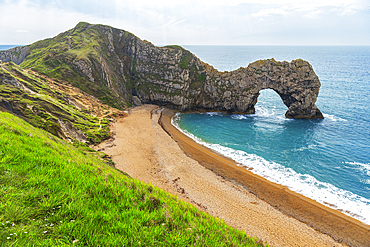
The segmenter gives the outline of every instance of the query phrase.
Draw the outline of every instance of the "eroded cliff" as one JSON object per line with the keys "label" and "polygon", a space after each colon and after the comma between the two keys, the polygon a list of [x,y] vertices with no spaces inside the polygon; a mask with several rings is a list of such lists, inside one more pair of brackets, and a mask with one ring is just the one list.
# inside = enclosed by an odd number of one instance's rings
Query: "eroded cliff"
{"label": "eroded cliff", "polygon": [[[207,110],[246,113],[253,113],[260,90],[269,88],[275,90],[280,96],[287,107],[286,118],[324,118],[315,104],[319,92],[320,82],[317,76],[308,62],[299,59],[289,62],[278,62],[273,59],[257,61],[244,68],[229,72],[220,72],[211,66],[203,62],[190,52],[178,46],[157,47],[149,42],[141,40],[129,32],[102,25],[93,25],[86,23],[79,23],[75,28],[67,31],[53,38],[37,42],[29,46],[22,57],[21,66],[32,69],[57,79],[67,79],[75,86],[97,97],[105,103],[118,108],[123,108],[129,105],[138,98],[143,103],[152,103],[167,106],[181,111],[194,110]],[[9,49],[6,56],[14,58],[14,50],[12,55]],[[5,56],[5,52],[0,52],[0,57]]]}

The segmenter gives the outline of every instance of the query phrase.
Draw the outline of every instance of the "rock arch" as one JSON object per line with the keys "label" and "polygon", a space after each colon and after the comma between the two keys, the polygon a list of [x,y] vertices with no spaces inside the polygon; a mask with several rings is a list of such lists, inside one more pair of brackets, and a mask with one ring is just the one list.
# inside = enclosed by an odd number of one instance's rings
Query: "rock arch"
{"label": "rock arch", "polygon": [[272,89],[280,96],[283,102],[288,108],[285,116],[288,118],[301,118],[312,119],[323,118],[322,114],[315,104],[321,84],[317,76],[308,62],[300,59],[290,62],[278,62],[272,59],[260,60],[253,63],[246,67],[230,72],[207,71],[208,76],[203,89],[204,94],[196,103],[196,107],[205,109],[226,111],[230,112],[251,113],[255,112],[254,106],[256,103],[261,90],[266,89]]}
{"label": "rock arch", "polygon": [[[152,103],[167,106],[181,111],[196,110],[204,110],[249,113],[254,113],[254,108],[260,90],[268,88],[275,90],[280,96],[287,107],[286,118],[324,118],[315,104],[320,89],[320,81],[309,63],[300,59],[289,62],[279,62],[272,59],[256,61],[247,67],[228,72],[219,72],[211,66],[203,62],[193,54],[179,46],[156,47],[148,41],[143,41],[131,34],[121,30],[101,25],[91,25],[87,23],[79,23],[76,27],[56,37],[50,42],[40,42],[35,45],[14,48],[7,51],[0,51],[0,60],[12,61],[18,64],[29,57],[33,60],[46,48],[55,52],[39,65],[52,66],[61,73],[66,76],[65,80],[75,80],[74,76],[76,71],[81,77],[82,84],[79,86],[96,84],[98,88],[103,88],[105,92],[113,92],[106,97],[117,100],[109,100],[112,105],[121,105],[121,101],[134,104],[132,96],[136,96],[143,103]],[[93,37],[98,32],[105,41],[98,46],[106,46],[110,53],[100,53],[98,47],[92,47],[87,43],[80,44],[87,49],[94,49],[88,54],[93,54],[81,65],[81,60],[75,61],[77,57],[72,59],[65,50],[57,48],[73,35],[77,37],[84,33],[89,36],[93,30]],[[62,71],[59,62],[61,58],[69,68],[68,72]],[[93,91],[95,97],[101,97],[101,92]],[[25,67],[32,68],[33,62],[25,63]],[[72,50],[81,48],[73,47],[67,47]],[[101,76],[102,71],[109,76]]]}

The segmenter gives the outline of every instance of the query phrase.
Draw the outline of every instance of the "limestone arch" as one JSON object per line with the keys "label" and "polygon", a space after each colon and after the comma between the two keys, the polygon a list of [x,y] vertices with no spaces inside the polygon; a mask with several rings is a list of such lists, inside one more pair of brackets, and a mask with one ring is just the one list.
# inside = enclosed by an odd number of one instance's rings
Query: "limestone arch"
{"label": "limestone arch", "polygon": [[301,118],[312,119],[323,118],[322,114],[315,104],[316,102],[321,84],[317,76],[308,62],[298,59],[299,60],[294,60],[290,63],[286,62],[277,62],[273,59],[269,60],[258,61],[247,67],[255,71],[257,66],[257,71],[263,72],[254,77],[254,86],[255,94],[252,95],[257,98],[252,99],[253,109],[261,90],[267,89],[271,89],[277,93],[288,108],[285,114],[286,118]]}
{"label": "limestone arch", "polygon": [[240,68],[234,71],[228,72],[220,72],[210,67],[206,71],[207,76],[204,83],[198,93],[194,98],[192,109],[197,109],[229,112],[251,114],[255,113],[254,105],[257,103],[257,99],[261,90],[266,89],[272,89],[279,95],[283,102],[288,108],[285,114],[286,118],[301,118],[312,119],[323,118],[322,114],[315,104],[321,84],[311,65],[306,61],[300,59],[289,62],[278,62],[271,58],[266,60],[260,60],[250,64],[245,68]]}

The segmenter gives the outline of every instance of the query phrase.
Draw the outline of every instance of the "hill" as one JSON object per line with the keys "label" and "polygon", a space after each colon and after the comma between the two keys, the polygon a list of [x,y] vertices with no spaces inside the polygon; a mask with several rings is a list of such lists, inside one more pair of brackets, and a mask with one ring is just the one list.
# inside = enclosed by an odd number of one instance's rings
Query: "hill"
{"label": "hill", "polygon": [[42,130],[36,128],[9,113],[0,112],[0,246],[173,246],[264,246],[260,241],[252,239],[244,233],[229,227],[219,220],[196,209],[191,205],[152,186],[133,179],[108,165],[101,159],[99,153],[86,151],[86,149],[74,146]]}
{"label": "hill", "polygon": [[102,103],[97,99],[90,95],[70,85],[70,83],[62,79],[52,79],[32,70],[27,70],[11,62],[7,63],[0,63],[0,111],[6,111],[14,114],[22,118],[36,127],[41,128],[65,140],[74,141],[90,144],[98,143],[110,137],[109,128],[110,121],[116,116],[125,114],[123,112]]}
{"label": "hill", "polygon": [[321,84],[317,76],[308,62],[299,59],[289,62],[279,62],[272,59],[257,61],[244,68],[229,72],[219,72],[211,66],[203,62],[190,52],[179,46],[156,47],[148,41],[142,40],[126,31],[102,25],[97,25],[81,22],[74,28],[49,39],[39,41],[27,46],[14,48],[0,53],[0,60],[14,62],[27,69],[31,69],[56,80],[67,80],[74,86],[94,96],[112,107],[123,109],[137,102],[157,104],[183,111],[188,110],[210,110],[231,112],[254,113],[254,109],[260,90],[270,88],[276,91],[288,108],[286,117],[293,118],[324,118],[315,104]]}

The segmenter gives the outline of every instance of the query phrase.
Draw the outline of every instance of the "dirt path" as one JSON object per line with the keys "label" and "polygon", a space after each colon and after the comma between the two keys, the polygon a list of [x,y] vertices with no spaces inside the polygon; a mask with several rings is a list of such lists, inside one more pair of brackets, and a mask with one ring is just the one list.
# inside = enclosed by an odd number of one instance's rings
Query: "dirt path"
{"label": "dirt path", "polygon": [[161,127],[158,123],[161,108],[149,105],[132,109],[129,116],[121,119],[114,124],[115,140],[99,145],[101,150],[112,156],[117,168],[127,173],[134,178],[152,184],[173,194],[193,204],[202,210],[222,219],[231,226],[244,230],[250,235],[267,242],[273,246],[344,246],[336,242],[329,236],[322,234],[293,218],[285,215],[240,187],[216,175],[185,154],[178,145]]}

